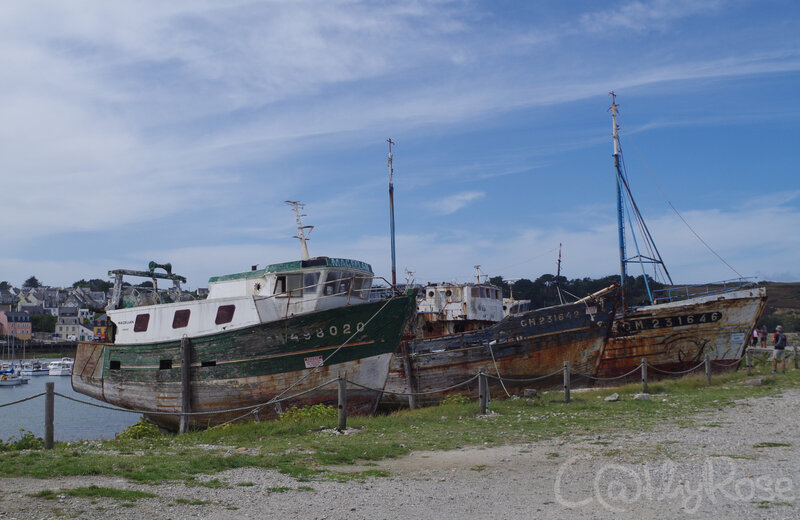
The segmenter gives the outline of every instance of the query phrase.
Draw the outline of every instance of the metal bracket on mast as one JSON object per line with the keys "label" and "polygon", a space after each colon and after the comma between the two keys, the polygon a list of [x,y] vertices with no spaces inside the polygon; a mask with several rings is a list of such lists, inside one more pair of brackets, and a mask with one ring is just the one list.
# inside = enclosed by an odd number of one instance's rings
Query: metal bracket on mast
{"label": "metal bracket on mast", "polygon": [[307,245],[308,238],[314,227],[309,225],[306,226],[302,225],[301,217],[308,216],[300,213],[306,205],[298,201],[287,201],[284,202],[291,206],[295,214],[298,234],[292,237],[299,239],[301,244],[301,254],[302,260],[309,260],[310,257]]}

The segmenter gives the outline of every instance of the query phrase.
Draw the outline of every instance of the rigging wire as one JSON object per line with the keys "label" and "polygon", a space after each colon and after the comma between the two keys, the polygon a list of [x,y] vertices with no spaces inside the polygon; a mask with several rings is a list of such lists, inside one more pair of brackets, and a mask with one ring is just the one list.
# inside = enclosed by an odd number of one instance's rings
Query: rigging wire
{"label": "rigging wire", "polygon": [[622,121],[620,121],[620,126],[625,131],[626,137],[630,140],[645,168],[661,195],[673,211],[702,244],[722,262],[735,273],[740,279],[744,276],[740,273],[724,259],[698,234],[681,214],[667,197],[657,180],[655,176],[644,159],[630,133],[626,131]]}

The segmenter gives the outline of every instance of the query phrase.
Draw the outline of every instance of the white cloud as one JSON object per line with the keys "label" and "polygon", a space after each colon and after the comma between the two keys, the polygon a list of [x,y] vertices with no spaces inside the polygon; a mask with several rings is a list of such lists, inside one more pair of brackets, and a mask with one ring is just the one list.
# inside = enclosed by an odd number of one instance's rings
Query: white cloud
{"label": "white cloud", "polygon": [[464,192],[451,195],[445,197],[437,200],[428,202],[426,205],[432,212],[444,215],[448,215],[454,213],[467,205],[471,202],[485,197],[485,192],[473,191],[468,192]]}

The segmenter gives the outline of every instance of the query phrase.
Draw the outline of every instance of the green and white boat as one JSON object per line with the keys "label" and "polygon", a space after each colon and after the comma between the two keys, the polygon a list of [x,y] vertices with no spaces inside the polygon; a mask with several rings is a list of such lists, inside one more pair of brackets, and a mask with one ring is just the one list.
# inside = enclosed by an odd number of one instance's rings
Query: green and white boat
{"label": "green and white boat", "polygon": [[[415,294],[396,294],[387,300],[370,301],[369,294],[375,277],[369,264],[356,260],[324,257],[309,258],[306,242],[309,226],[301,226],[298,202],[294,204],[303,259],[210,278],[208,298],[201,300],[164,302],[157,289],[158,279],[172,280],[175,296],[186,279],[172,273],[169,264],[162,266],[151,262],[149,271],[114,270],[115,289],[106,311],[114,329],[110,343],[82,343],[78,346],[72,378],[73,388],[80,393],[128,409],[143,410],[150,419],[167,429],[179,429],[181,411],[213,412],[190,416],[188,427],[206,427],[234,420],[268,418],[291,406],[337,402],[337,384],[315,388],[341,374],[356,384],[348,388],[347,413],[371,413],[381,393],[358,387],[383,390],[392,357],[415,307]],[[155,302],[137,306],[125,292],[122,281],[124,275],[145,276],[153,280]],[[182,373],[183,359],[188,359],[189,370]],[[289,401],[269,402],[293,396]],[[162,267],[167,273],[154,272]]]}

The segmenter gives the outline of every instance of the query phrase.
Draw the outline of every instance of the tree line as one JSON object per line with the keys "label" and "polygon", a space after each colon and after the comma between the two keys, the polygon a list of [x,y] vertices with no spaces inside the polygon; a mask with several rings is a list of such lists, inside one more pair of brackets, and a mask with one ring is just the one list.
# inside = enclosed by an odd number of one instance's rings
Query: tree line
{"label": "tree line", "polygon": [[[502,288],[504,297],[511,297],[513,291],[514,300],[531,300],[531,308],[538,308],[561,304],[559,290],[565,302],[575,301],[620,281],[619,275],[611,275],[596,279],[587,277],[571,279],[550,274],[545,274],[532,281],[528,279],[519,279],[510,284],[500,276],[489,279],[490,283]],[[650,303],[645,282],[644,274],[637,277],[627,276],[625,288],[627,305],[645,305]],[[664,285],[647,276],[647,283],[652,291],[663,289]]]}

